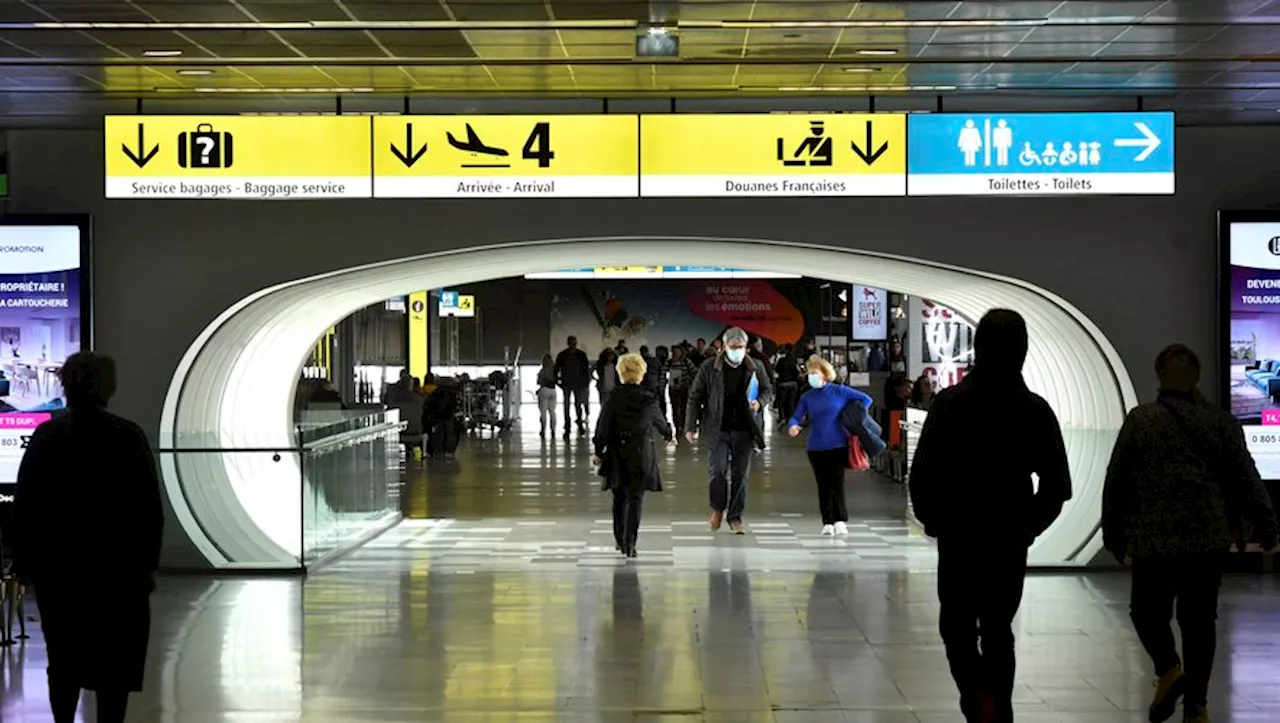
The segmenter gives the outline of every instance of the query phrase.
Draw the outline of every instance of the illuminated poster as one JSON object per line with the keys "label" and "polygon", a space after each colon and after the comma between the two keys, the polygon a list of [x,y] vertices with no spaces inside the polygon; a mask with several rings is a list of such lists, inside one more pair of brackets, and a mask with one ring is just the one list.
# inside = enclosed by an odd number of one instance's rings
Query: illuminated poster
{"label": "illuminated poster", "polygon": [[1230,296],[1224,305],[1229,318],[1224,353],[1228,404],[1233,415],[1244,425],[1247,443],[1262,476],[1267,479],[1280,479],[1280,215],[1275,215],[1275,222],[1224,222],[1222,244],[1226,257],[1223,269],[1228,277],[1222,287]]}
{"label": "illuminated poster", "polygon": [[855,285],[852,288],[852,338],[857,341],[885,341],[888,335],[887,290]]}
{"label": "illuminated poster", "polygon": [[[58,375],[67,357],[83,348],[86,327],[81,301],[86,294],[81,227],[74,225],[9,225],[20,219],[0,219],[0,269],[0,486],[13,483],[27,443],[35,428],[65,407],[64,395]],[[12,490],[0,488],[0,501],[8,498]]]}
{"label": "illuminated poster", "polygon": [[953,386],[962,379],[972,361],[974,328],[969,322],[951,309],[931,301],[913,297],[908,304],[912,320],[909,330],[908,352],[909,356],[908,373],[913,379],[925,374],[932,379],[936,390]]}

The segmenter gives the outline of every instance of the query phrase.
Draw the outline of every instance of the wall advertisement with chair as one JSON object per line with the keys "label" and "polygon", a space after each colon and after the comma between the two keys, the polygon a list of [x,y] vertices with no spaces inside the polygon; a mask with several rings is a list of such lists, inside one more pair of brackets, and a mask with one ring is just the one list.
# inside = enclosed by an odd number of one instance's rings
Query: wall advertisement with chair
{"label": "wall advertisement with chair", "polygon": [[74,353],[88,347],[88,222],[77,219],[51,219],[40,217],[0,217],[0,502],[6,501],[13,489],[4,487],[16,481],[18,468],[28,442],[36,427],[66,408],[59,375],[63,363]]}

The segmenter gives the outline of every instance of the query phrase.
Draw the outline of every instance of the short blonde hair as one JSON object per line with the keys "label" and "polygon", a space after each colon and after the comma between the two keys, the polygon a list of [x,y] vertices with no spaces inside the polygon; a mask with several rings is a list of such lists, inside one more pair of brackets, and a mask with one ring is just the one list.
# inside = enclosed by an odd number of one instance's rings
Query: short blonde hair
{"label": "short blonde hair", "polygon": [[820,371],[825,380],[829,382],[836,380],[836,373],[834,367],[825,359],[817,355],[812,355],[806,362],[806,371]]}
{"label": "short blonde hair", "polygon": [[638,353],[628,353],[620,357],[615,365],[620,381],[625,384],[637,384],[641,382],[647,372],[648,365],[644,358]]}

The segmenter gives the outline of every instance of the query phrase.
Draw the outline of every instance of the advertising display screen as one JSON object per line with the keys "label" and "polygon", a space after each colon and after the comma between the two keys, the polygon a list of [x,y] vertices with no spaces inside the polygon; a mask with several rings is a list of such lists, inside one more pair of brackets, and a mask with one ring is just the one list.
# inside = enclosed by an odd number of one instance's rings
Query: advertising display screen
{"label": "advertising display screen", "polygon": [[885,341],[888,336],[888,313],[887,290],[858,285],[854,285],[852,289],[853,299],[853,339],[857,341]]}
{"label": "advertising display screen", "polygon": [[1220,285],[1222,319],[1220,323],[1220,367],[1225,373],[1223,396],[1231,412],[1244,427],[1247,444],[1263,477],[1272,480],[1280,479],[1280,213],[1222,213],[1220,219],[1221,280]]}
{"label": "advertising display screen", "polygon": [[10,217],[0,219],[0,503],[9,501],[26,445],[37,426],[66,408],[58,373],[68,356],[89,346],[89,224],[84,218]]}

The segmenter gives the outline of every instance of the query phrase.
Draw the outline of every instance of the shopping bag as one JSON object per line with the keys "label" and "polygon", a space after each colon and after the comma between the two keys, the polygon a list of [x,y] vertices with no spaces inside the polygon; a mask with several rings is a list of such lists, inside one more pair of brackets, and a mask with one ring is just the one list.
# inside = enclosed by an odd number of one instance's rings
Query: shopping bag
{"label": "shopping bag", "polygon": [[850,437],[848,444],[848,458],[847,467],[855,471],[867,471],[870,467],[870,461],[861,444],[857,437]]}

